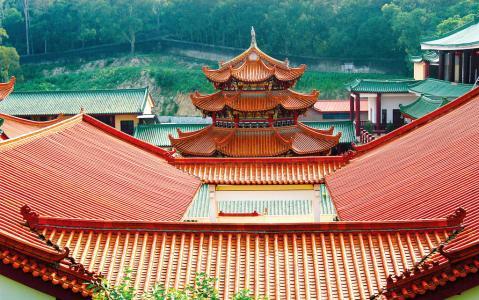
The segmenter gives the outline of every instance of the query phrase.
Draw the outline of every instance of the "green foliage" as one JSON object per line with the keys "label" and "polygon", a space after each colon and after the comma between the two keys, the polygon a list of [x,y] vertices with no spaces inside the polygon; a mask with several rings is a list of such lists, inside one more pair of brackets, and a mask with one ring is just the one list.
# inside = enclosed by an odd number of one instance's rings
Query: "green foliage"
{"label": "green foliage", "polygon": [[[145,293],[139,296],[136,290],[131,285],[131,276],[132,272],[130,269],[126,269],[118,285],[110,285],[105,279],[91,284],[88,287],[94,291],[93,300],[131,300],[137,298],[144,300],[220,300],[219,295],[214,286],[217,279],[209,277],[204,273],[198,273],[195,277],[194,284],[187,285],[184,289],[166,288],[160,285],[156,285],[152,292]],[[250,290],[243,290],[233,295],[232,300],[256,300],[250,294]],[[260,297],[258,300],[267,298]]]}
{"label": "green foliage", "polygon": [[[2,81],[7,81],[10,76],[19,72],[20,68],[19,60],[19,56],[15,48],[12,47],[0,46],[0,74]],[[0,34],[1,36],[1,31]]]}

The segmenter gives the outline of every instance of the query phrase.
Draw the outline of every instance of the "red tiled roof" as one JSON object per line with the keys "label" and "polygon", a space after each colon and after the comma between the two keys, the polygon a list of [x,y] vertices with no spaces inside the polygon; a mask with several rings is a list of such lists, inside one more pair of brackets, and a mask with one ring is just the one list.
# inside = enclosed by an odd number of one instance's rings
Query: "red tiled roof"
{"label": "red tiled roof", "polygon": [[273,77],[280,81],[294,81],[301,77],[307,66],[303,64],[296,68],[290,67],[286,61],[280,61],[269,56],[262,51],[257,47],[256,42],[252,42],[250,47],[238,56],[226,62],[220,63],[220,68],[216,70],[209,69],[208,67],[203,67],[203,71],[207,78],[212,81],[218,83],[223,83],[228,81],[233,78],[237,79],[238,81],[252,83],[263,82]]}
{"label": "red tiled roof", "polygon": [[203,182],[211,184],[318,184],[323,182],[324,176],[331,173],[345,165],[348,161],[348,157],[338,156],[317,156],[313,157],[285,157],[263,158],[176,158],[172,163],[174,166],[192,175],[199,177]]}
{"label": "red tiled roof", "polygon": [[0,119],[3,119],[4,121],[3,125],[0,128],[4,133],[7,138],[14,138],[20,135],[26,134],[51,125],[56,123],[64,119],[63,115],[57,118],[49,121],[33,121],[0,113]]}
{"label": "red tiled roof", "polygon": [[13,91],[16,79],[13,75],[8,82],[4,83],[0,83],[0,101],[2,101],[4,99]]}
{"label": "red tiled roof", "polygon": [[477,88],[433,112],[410,123],[368,144],[356,147],[361,154],[345,167],[326,177],[326,182],[341,220],[359,220],[364,221],[402,219],[435,218],[459,206],[465,208],[468,214],[465,220],[466,230],[449,246],[453,249],[479,241],[479,156],[476,151],[479,140],[479,90]]}
{"label": "red tiled roof", "polygon": [[399,274],[403,269],[411,267],[457,229],[461,222],[459,218],[400,222],[347,222],[296,224],[225,224],[153,222],[115,222],[46,218],[39,217],[33,226],[55,244],[72,249],[72,256],[85,266],[88,270],[103,274],[111,283],[117,283],[126,266],[135,271],[131,276],[132,285],[141,292],[149,290],[158,283],[167,287],[182,288],[192,281],[195,273],[204,272],[218,279],[216,286],[221,296],[227,299],[240,289],[248,288],[256,295],[263,295],[272,299],[281,298],[309,299],[366,298],[378,292],[385,284],[389,274]]}
{"label": "red tiled roof", "polygon": [[[198,179],[183,172],[168,164],[172,158],[169,152],[133,138],[87,115],[79,115],[43,129],[12,139],[0,143],[0,196],[3,206],[0,224],[3,228],[4,223],[18,223],[17,211],[19,206],[29,204],[38,207],[39,212],[45,215],[69,218],[123,220],[135,220],[180,221],[189,206],[200,184]],[[131,209],[133,202],[136,209]]]}
{"label": "red tiled roof", "polygon": [[[316,111],[323,112],[323,113],[344,112],[350,112],[350,104],[349,100],[344,100],[340,99],[342,100],[320,100],[316,101],[313,107]],[[360,106],[361,112],[367,112],[368,110],[368,100],[361,100]]]}
{"label": "red tiled roof", "polygon": [[336,136],[332,136],[333,128],[327,131],[314,129],[300,123],[298,125],[279,127],[253,128],[227,128],[217,127],[212,125],[198,131],[185,133],[179,132],[179,138],[174,138],[170,136],[171,145],[183,154],[197,156],[213,156],[218,152],[228,156],[239,157],[258,157],[277,156],[292,151],[297,154],[310,154],[327,153],[330,149],[338,144],[341,134],[340,132]]}
{"label": "red tiled roof", "polygon": [[194,105],[201,110],[215,112],[223,110],[227,106],[236,111],[251,112],[272,110],[281,105],[285,110],[298,110],[307,108],[313,105],[319,96],[319,92],[315,90],[310,94],[303,94],[289,89],[287,90],[261,91],[219,91],[213,94],[206,95],[202,95],[197,92],[190,96]]}

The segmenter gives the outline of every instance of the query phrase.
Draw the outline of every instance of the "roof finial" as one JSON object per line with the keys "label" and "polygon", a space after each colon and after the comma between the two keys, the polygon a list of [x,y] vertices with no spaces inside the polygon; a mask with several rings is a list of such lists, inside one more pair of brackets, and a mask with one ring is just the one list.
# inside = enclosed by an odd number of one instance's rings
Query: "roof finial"
{"label": "roof finial", "polygon": [[254,46],[256,46],[256,36],[255,31],[253,25],[251,28],[251,44],[252,48]]}

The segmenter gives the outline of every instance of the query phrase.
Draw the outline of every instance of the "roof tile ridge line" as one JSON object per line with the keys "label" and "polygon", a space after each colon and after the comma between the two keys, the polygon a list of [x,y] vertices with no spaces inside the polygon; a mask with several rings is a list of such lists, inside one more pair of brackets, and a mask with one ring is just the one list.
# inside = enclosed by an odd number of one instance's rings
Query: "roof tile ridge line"
{"label": "roof tile ridge line", "polygon": [[32,221],[36,230],[45,229],[86,230],[99,231],[120,230],[133,232],[137,231],[194,232],[241,232],[245,231],[254,232],[309,232],[313,231],[322,232],[423,232],[424,230],[437,231],[443,231],[447,229],[458,229],[460,226],[451,225],[445,218],[431,219],[407,220],[385,221],[350,221],[328,222],[288,223],[277,224],[273,223],[249,223],[245,224],[233,223],[206,223],[184,222],[155,221],[123,220],[81,219],[77,219],[58,217],[27,216],[29,225]]}
{"label": "roof tile ridge line", "polygon": [[70,256],[70,249],[67,247],[60,248],[60,246],[47,239],[45,235],[39,232],[39,214],[31,209],[27,204],[26,204],[21,207],[20,212],[23,218],[26,223],[25,226],[29,228],[31,232],[35,233],[40,240],[44,241],[46,245],[59,252],[57,263],[59,263],[63,260],[66,261],[69,270],[76,275],[83,279],[89,280],[90,282],[101,281],[102,275],[95,272],[88,271],[84,266],[84,265],[76,261],[74,257]]}
{"label": "roof tile ridge line", "polygon": [[457,227],[454,231],[437,246],[432,249],[428,254],[422,257],[420,261],[416,262],[412,268],[406,269],[399,274],[390,274],[386,280],[386,287],[380,290],[378,294],[370,298],[378,299],[380,295],[388,294],[402,287],[407,284],[412,284],[418,280],[435,272],[438,267],[441,269],[445,266],[440,266],[439,260],[430,260],[432,256],[438,253],[447,259],[447,263],[450,264],[450,258],[447,253],[444,252],[444,247],[458,236],[464,229],[462,223],[466,215],[466,211],[462,207],[456,209],[454,213],[450,215],[446,218],[450,224]]}
{"label": "roof tile ridge line", "polygon": [[292,137],[289,139],[288,139],[284,137],[280,134],[278,129],[274,126],[270,127],[274,133],[275,137],[279,139],[284,145],[289,147],[289,149],[291,149],[293,142],[293,137]]}
{"label": "roof tile ridge line", "polygon": [[126,91],[141,91],[146,90],[149,88],[147,87],[142,87],[138,88],[126,88],[104,89],[93,89],[71,90],[55,90],[33,91],[16,91],[15,94],[34,94],[65,93],[81,93],[102,92],[118,92],[118,93]]}
{"label": "roof tile ridge line", "polygon": [[305,163],[312,162],[346,162],[345,155],[338,155],[336,156],[319,156],[297,157],[264,157],[260,158],[252,157],[223,157],[219,158],[205,157],[175,157],[172,163],[176,165],[198,163],[266,163],[288,162],[296,163],[301,162]]}
{"label": "roof tile ridge line", "polygon": [[216,147],[221,146],[223,146],[229,142],[237,132],[237,129],[239,129],[235,127],[222,139],[216,138],[215,136],[214,141]]}
{"label": "roof tile ridge line", "polygon": [[167,161],[171,161],[173,159],[173,155],[176,151],[168,151],[144,141],[138,139],[125,133],[118,130],[100,121],[86,114],[81,114],[81,119],[91,125],[121,140],[139,148],[146,151],[161,157]]}
{"label": "roof tile ridge line", "polygon": [[54,119],[49,120],[45,121],[35,121],[7,114],[1,113],[0,111],[0,118],[14,120],[20,123],[38,126],[54,124],[63,120],[67,118],[64,114],[60,114]]}
{"label": "roof tile ridge line", "polygon": [[419,41],[422,44],[427,44],[433,41],[437,40],[442,39],[456,33],[476,24],[479,23],[479,18],[475,17],[474,15],[472,21],[466,23],[452,30],[437,36],[433,36],[425,37]]}
{"label": "roof tile ridge line", "polygon": [[[213,126],[213,124],[210,124],[206,126],[195,131],[187,132],[182,132],[180,128],[176,128],[178,134],[178,138],[173,137],[172,133],[168,135],[170,142],[176,141],[185,140],[189,138],[194,137],[201,135],[205,132],[212,130]],[[180,124],[176,124],[177,127]]]}
{"label": "roof tile ridge line", "polygon": [[[334,134],[333,136],[334,126],[332,125],[329,130],[314,129],[298,121],[298,125],[305,133],[314,137],[322,138],[326,140],[334,141],[339,142],[340,139],[342,135],[342,132],[338,132],[335,136]],[[329,134],[327,133],[330,132]]]}
{"label": "roof tile ridge line", "polygon": [[415,120],[408,124],[404,125],[393,131],[385,135],[366,144],[362,145],[355,145],[353,142],[353,149],[359,152],[364,152],[378,147],[384,145],[392,140],[418,128],[446,114],[451,110],[456,109],[466,103],[472,100],[479,95],[479,87],[477,87],[456,99],[437,109]]}
{"label": "roof tile ridge line", "polygon": [[29,138],[39,138],[43,136],[43,134],[47,134],[51,131],[55,130],[67,125],[74,124],[81,122],[81,113],[70,118],[67,118],[58,122],[40,129],[20,135],[14,138],[9,139],[1,142],[0,145],[0,150],[5,147],[9,146],[13,147],[24,142],[27,142]]}
{"label": "roof tile ridge line", "polygon": [[201,93],[197,90],[196,90],[192,93],[190,93],[190,99],[196,98],[197,99],[202,99],[209,98],[215,96],[224,92],[224,90],[218,90],[212,93],[208,94],[203,94]]}

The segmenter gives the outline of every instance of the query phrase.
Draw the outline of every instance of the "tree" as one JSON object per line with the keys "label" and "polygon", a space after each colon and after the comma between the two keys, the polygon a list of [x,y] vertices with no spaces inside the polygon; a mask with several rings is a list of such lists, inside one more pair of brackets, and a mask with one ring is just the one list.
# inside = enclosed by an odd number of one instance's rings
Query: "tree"
{"label": "tree", "polygon": [[12,47],[0,46],[0,74],[3,82],[7,81],[10,77],[10,75],[20,70],[19,56],[15,48]]}

